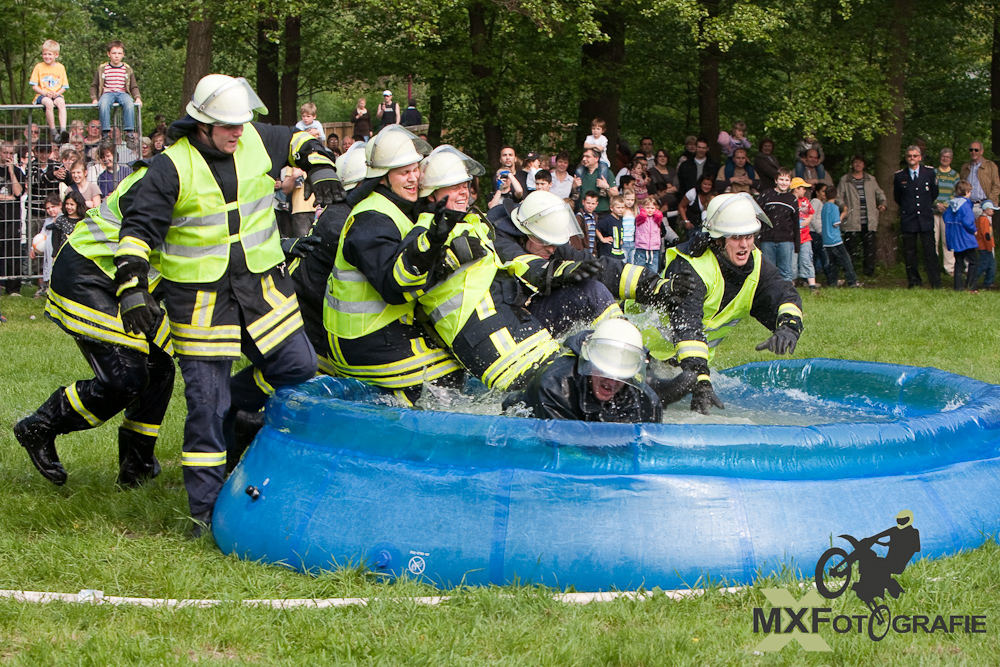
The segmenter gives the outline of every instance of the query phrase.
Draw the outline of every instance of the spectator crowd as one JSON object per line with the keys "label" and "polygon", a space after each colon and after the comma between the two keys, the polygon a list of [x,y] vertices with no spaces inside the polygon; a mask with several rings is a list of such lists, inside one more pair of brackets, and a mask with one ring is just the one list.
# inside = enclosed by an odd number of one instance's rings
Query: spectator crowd
{"label": "spectator crowd", "polygon": [[[573,242],[599,256],[615,256],[659,271],[664,265],[664,250],[700,230],[709,202],[720,193],[750,192],[771,223],[760,233],[759,246],[786,279],[819,290],[818,275],[830,286],[860,286],[859,275],[870,277],[875,274],[876,234],[888,200],[863,155],[852,156],[850,170],[836,179],[826,166],[823,148],[815,136],[804,137],[796,147],[794,165],[782,165],[775,155],[775,141],[762,137],[755,153],[743,121],[716,137],[721,161],[713,159],[709,138],[688,136],[675,162],[669,150],[645,135],[634,152],[623,146],[609,148],[605,121],[595,117],[575,168],[568,151],[546,156],[529,150],[521,159],[511,145],[502,147],[489,201],[490,208],[506,199],[519,201],[534,190],[547,190],[572,204],[581,232]],[[0,143],[0,277],[6,294],[20,294],[24,276],[41,274],[36,296],[44,296],[52,258],[75,221],[110,194],[139,158],[149,159],[167,146],[166,119],[159,116],[149,136],[139,137],[136,108],[142,105],[136,74],[126,62],[124,44],[114,40],[107,45],[108,60],[96,66],[89,92],[98,117],[68,123],[64,94],[70,84],[59,60],[60,44],[47,39],[28,82],[45,114],[46,128],[33,124],[20,135],[11,131]],[[993,288],[995,272],[991,218],[1000,197],[998,166],[984,157],[981,141],[969,144],[970,160],[955,169],[953,148],[940,149],[935,167],[926,163],[925,146],[909,146],[905,156],[906,166],[895,175],[892,195],[898,205],[908,286],[941,286],[941,273],[952,276],[954,289]],[[302,104],[296,128],[314,134],[336,156],[390,124],[417,127],[424,122],[412,96],[404,109],[386,89],[373,114],[364,98],[357,99],[349,134],[326,133],[313,102]],[[306,235],[318,215],[313,199],[305,197],[305,173],[287,166],[275,182],[275,206],[282,237]],[[121,127],[111,127],[112,107],[121,107]]]}

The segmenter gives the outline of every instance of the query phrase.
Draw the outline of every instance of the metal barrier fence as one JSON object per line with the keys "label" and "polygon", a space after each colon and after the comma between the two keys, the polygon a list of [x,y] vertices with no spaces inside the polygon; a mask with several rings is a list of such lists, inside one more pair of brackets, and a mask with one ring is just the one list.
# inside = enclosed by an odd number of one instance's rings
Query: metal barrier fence
{"label": "metal barrier fence", "polygon": [[30,254],[32,239],[42,230],[46,217],[46,199],[54,194],[62,201],[71,189],[79,189],[73,185],[71,166],[77,159],[85,162],[85,179],[97,185],[102,197],[106,197],[131,170],[129,165],[141,156],[142,150],[142,130],[141,107],[135,106],[135,127],[133,132],[124,132],[122,108],[116,103],[112,110],[110,132],[102,136],[97,106],[90,104],[67,104],[69,138],[64,144],[57,144],[46,125],[45,113],[40,105],[0,105],[0,288],[9,293],[19,290],[23,281],[36,279],[42,276],[52,259],[45,253],[31,259]]}

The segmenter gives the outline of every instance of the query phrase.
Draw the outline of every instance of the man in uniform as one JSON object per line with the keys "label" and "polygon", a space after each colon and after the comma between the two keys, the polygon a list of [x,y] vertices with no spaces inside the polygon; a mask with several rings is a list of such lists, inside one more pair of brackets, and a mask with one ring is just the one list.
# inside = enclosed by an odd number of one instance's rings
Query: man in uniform
{"label": "man in uniform", "polygon": [[695,374],[697,381],[692,392],[691,409],[707,414],[710,407],[724,408],[711,385],[708,366],[715,348],[742,318],[751,315],[774,333],[757,347],[757,351],[767,349],[777,354],[792,354],[802,329],[801,299],[791,283],[781,278],[776,266],[766,261],[753,242],[766,216],[748,193],[720,194],[709,204],[704,228],[710,241],[700,236],[684,244],[667,250],[665,276],[687,275],[692,286],[690,292],[671,307],[668,322],[673,333],[673,342],[666,341],[659,330],[644,332],[653,357],[678,363],[682,369]]}
{"label": "man in uniform", "polygon": [[906,150],[907,168],[895,172],[893,179],[894,198],[900,209],[900,222],[908,287],[917,287],[922,283],[918,267],[917,242],[921,244],[924,263],[931,288],[941,287],[939,262],[934,242],[934,224],[935,202],[938,195],[938,186],[934,169],[922,165],[922,154],[919,146],[911,145]]}
{"label": "man in uniform", "polygon": [[672,285],[644,267],[609,257],[595,259],[588,251],[573,248],[569,241],[579,230],[571,210],[559,197],[548,192],[538,191],[529,194],[520,204],[508,203],[489,210],[488,215],[496,230],[496,250],[502,261],[522,263],[528,267],[520,275],[537,290],[529,305],[529,310],[555,335],[560,335],[579,323],[593,325],[605,319],[623,316],[618,300],[634,299],[640,304],[666,307],[672,296],[683,296],[684,286],[679,283]]}
{"label": "man in uniform", "polygon": [[[223,482],[230,415],[237,410],[258,411],[274,387],[299,383],[315,375],[317,358],[304,332],[293,284],[288,275],[273,211],[274,182],[283,166],[295,166],[307,171],[307,189],[315,193],[317,206],[326,206],[343,197],[332,159],[320,142],[307,133],[252,122],[255,112],[267,111],[245,79],[213,73],[199,80],[184,117],[168,129],[174,143],[153,163],[123,224],[120,245],[115,256],[116,278],[123,322],[130,332],[150,331],[156,306],[145,287],[149,256],[153,248],[160,250],[164,300],[170,320],[171,336],[184,379],[187,405],[182,461],[195,537],[211,525],[212,510]],[[251,360],[255,371],[231,378],[231,365],[243,352]]]}
{"label": "man in uniform", "polygon": [[428,227],[418,226],[420,162],[429,151],[429,145],[399,125],[389,125],[365,144],[366,179],[355,187],[347,201],[354,206],[341,232],[337,253],[326,291],[323,319],[328,336],[332,365],[337,374],[359,379],[392,392],[401,403],[411,404],[419,398],[424,382],[458,383],[465,377],[463,369],[446,348],[440,347],[416,320],[415,303],[433,281],[432,271],[455,220],[437,215]]}
{"label": "man in uniform", "polygon": [[592,330],[587,330],[570,337],[565,344],[569,351],[536,373],[524,391],[508,396],[504,402],[505,409],[517,403],[524,403],[536,418],[628,423],[662,421],[662,403],[673,402],[689,392],[695,380],[692,374],[684,372],[672,379],[647,381],[646,375],[648,352],[643,345],[640,331],[632,324],[621,317],[602,321]]}
{"label": "man in uniform", "polygon": [[[175,372],[167,323],[157,307],[148,331],[134,333],[127,331],[119,315],[113,258],[118,245],[122,217],[134,200],[139,183],[147,171],[145,163],[138,161],[133,171],[98,209],[91,209],[68,238],[54,262],[46,307],[47,315],[73,337],[96,376],[57,389],[35,412],[14,425],[14,435],[26,450],[33,464],[45,478],[57,485],[63,485],[68,477],[55,448],[56,435],[97,427],[123,410],[126,416],[118,430],[119,466],[118,485],[132,487],[158,475],[161,469],[153,450],[171,396]],[[155,285],[158,279],[154,270],[146,284]]]}
{"label": "man in uniform", "polygon": [[[426,291],[418,297],[421,312],[425,314],[436,334],[450,349],[456,358],[488,387],[504,390],[522,387],[537,369],[558,354],[560,346],[547,329],[525,307],[533,288],[521,282],[519,274],[528,267],[518,262],[504,263],[493,248],[492,229],[478,212],[470,211],[472,179],[485,173],[483,166],[451,145],[441,145],[421,162],[420,196],[425,197],[430,210],[418,217],[418,225],[428,228],[441,224],[450,228]],[[564,202],[559,200],[569,220],[573,216]]]}

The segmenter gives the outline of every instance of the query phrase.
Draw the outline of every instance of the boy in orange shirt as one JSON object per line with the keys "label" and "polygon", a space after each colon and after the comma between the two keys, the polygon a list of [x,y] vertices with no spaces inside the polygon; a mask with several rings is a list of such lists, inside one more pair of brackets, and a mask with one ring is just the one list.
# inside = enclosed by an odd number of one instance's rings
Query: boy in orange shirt
{"label": "boy in orange shirt", "polygon": [[[65,104],[64,93],[68,88],[68,80],[65,68],[61,63],[56,62],[59,56],[60,48],[59,43],[53,40],[46,40],[42,46],[42,62],[36,64],[33,69],[28,83],[37,94],[34,103],[43,105],[53,144],[63,144],[68,140],[67,123],[67,112]],[[60,133],[56,132],[54,108],[59,110]]]}
{"label": "boy in orange shirt", "polygon": [[972,283],[973,291],[977,291],[980,275],[984,278],[982,289],[992,289],[995,277],[995,262],[994,251],[995,243],[992,232],[992,217],[998,206],[987,200],[981,204],[982,214],[976,219],[976,238],[978,245],[978,254],[977,271]]}

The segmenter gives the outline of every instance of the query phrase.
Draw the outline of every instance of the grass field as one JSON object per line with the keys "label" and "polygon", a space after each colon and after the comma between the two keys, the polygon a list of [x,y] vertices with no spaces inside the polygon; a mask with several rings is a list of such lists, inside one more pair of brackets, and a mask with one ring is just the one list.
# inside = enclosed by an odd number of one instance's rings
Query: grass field
{"label": "grass field", "polygon": [[[523,587],[450,590],[447,604],[425,607],[405,598],[442,592],[408,580],[386,585],[357,570],[343,570],[314,577],[223,556],[209,540],[187,541],[187,508],[179,460],[184,409],[180,381],[162,433],[158,452],[165,472],[146,488],[122,493],[114,488],[117,454],[114,425],[59,438],[59,451],[70,477],[61,489],[40,478],[9,431],[13,422],[30,412],[59,385],[87,376],[88,368],[71,340],[44,317],[40,300],[3,297],[0,307],[9,320],[0,330],[0,589],[68,592],[89,588],[120,596],[232,600],[221,607],[177,610],[53,603],[42,605],[0,600],[0,661],[24,664],[211,661],[223,663],[538,664],[996,664],[1000,649],[996,625],[1000,620],[1000,548],[992,540],[973,552],[909,566],[899,580],[908,593],[893,604],[893,614],[985,614],[987,634],[894,635],[876,644],[863,635],[826,635],[834,653],[807,653],[794,644],[777,653],[754,655],[760,637],[751,633],[753,607],[766,605],[761,588],[780,584],[800,595],[795,578],[788,576],[735,593],[712,591],[698,598],[675,601],[664,596],[581,605],[552,601],[551,590]],[[1000,384],[1000,294],[898,289],[898,275],[872,288],[803,293],[806,328],[795,356],[845,358],[931,366]],[[361,597],[380,598],[365,607],[278,610],[244,607],[237,602],[246,598]],[[766,333],[755,323],[740,326],[723,347],[716,365],[723,367],[766,357],[752,348]],[[834,603],[857,614],[857,602],[843,597]]]}

